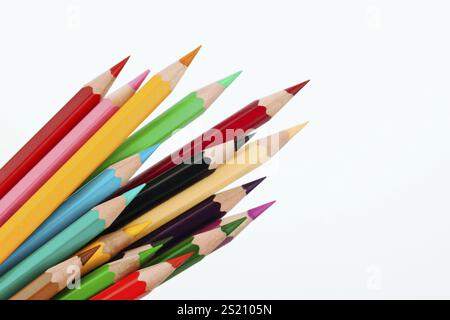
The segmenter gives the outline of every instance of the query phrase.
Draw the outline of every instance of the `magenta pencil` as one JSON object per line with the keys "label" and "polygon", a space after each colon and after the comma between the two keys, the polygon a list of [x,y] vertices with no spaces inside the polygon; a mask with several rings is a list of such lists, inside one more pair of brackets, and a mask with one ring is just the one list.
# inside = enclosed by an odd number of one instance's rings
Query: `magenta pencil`
{"label": "magenta pencil", "polygon": [[149,71],[148,70],[143,73],[105,98],[84,118],[45,156],[0,200],[0,227],[56,172],[103,124],[105,124],[114,114],[128,99],[132,97],[142,83]]}

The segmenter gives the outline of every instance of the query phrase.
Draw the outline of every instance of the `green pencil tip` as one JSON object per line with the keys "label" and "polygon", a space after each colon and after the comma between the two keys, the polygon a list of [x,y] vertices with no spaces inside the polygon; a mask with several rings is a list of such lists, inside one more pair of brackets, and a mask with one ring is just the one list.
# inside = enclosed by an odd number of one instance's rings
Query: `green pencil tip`
{"label": "green pencil tip", "polygon": [[139,253],[140,264],[142,265],[147,262],[162,248],[163,244],[160,244],[160,245],[152,247]]}
{"label": "green pencil tip", "polygon": [[220,227],[223,232],[227,235],[231,234],[234,230],[240,226],[247,218],[245,217],[239,219],[226,224]]}
{"label": "green pencil tip", "polygon": [[217,82],[226,88],[228,88],[228,87],[242,72],[243,71],[239,71],[234,73],[219,81]]}
{"label": "green pencil tip", "polygon": [[171,237],[164,238],[160,240],[158,240],[154,242],[151,244],[153,247],[160,246],[164,245],[173,239],[173,237],[169,236]]}

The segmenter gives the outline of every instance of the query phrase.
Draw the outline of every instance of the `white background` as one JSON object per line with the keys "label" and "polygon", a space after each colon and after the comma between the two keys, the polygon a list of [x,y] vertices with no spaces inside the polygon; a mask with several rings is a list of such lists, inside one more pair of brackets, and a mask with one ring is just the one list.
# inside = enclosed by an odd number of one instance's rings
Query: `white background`
{"label": "white background", "polygon": [[245,72],[202,117],[162,146],[149,161],[149,165],[254,99],[307,79],[312,81],[270,123],[258,130],[258,137],[307,120],[312,122],[273,161],[235,183],[239,184],[267,174],[267,180],[236,208],[235,213],[274,199],[279,201],[233,243],[153,292],[150,299],[277,298],[450,298],[450,149],[448,145],[450,117],[448,32],[450,27],[448,2],[444,1],[152,1],[72,1],[11,1],[0,4],[1,50],[0,164],[5,163],[66,101],[84,83],[128,54],[133,56],[114,87],[120,85],[147,67],[156,72],[199,44],[204,46],[175,91],[151,117],[166,109],[187,93],[242,68]]}

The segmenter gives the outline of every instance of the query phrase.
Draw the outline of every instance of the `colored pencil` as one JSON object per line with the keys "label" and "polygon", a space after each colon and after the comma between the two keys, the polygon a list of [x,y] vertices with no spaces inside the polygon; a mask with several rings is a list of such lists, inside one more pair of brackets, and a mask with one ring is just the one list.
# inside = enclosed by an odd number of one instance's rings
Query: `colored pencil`
{"label": "colored pencil", "polygon": [[181,163],[148,182],[140,193],[108,229],[108,232],[119,229],[131,221],[147,211],[205,177],[213,173],[219,165],[224,163],[233,156],[235,151],[242,147],[250,138],[248,135],[239,139],[235,139],[213,147],[208,148],[185,163]]}
{"label": "colored pencil", "polygon": [[246,212],[229,217],[223,220],[215,223],[204,230],[182,241],[175,246],[158,257],[144,264],[145,267],[119,281],[115,284],[90,299],[93,300],[111,300],[122,299],[126,300],[137,299],[150,292],[150,290],[142,290],[143,284],[138,291],[135,282],[135,278],[143,279],[143,274],[147,274],[150,276],[154,273],[155,268],[159,268],[163,264],[172,261],[181,257],[188,257],[173,270],[158,283],[158,285],[168,280],[202,260],[207,255],[229,242],[227,239],[232,239],[246,227],[273,203],[270,203],[251,209]]}
{"label": "colored pencil", "polygon": [[163,225],[174,219],[183,213],[239,178],[258,167],[263,163],[267,161],[297,133],[307,124],[304,123],[270,136],[245,145],[239,150],[229,162],[219,166],[215,172],[211,175],[198,182],[147,212],[120,229],[103,235],[83,249],[79,252],[90,252],[94,251],[90,258],[82,268],[82,274],[87,272],[110,260],[113,256],[110,252],[115,251],[114,255]]}
{"label": "colored pencil", "polygon": [[164,141],[175,129],[181,129],[205,112],[211,105],[240,74],[242,72],[239,71],[211,84],[190,93],[149,123],[132,135],[113,152],[113,154],[98,167],[91,176],[92,177],[111,164],[115,163],[152,145]]}
{"label": "colored pencil", "polygon": [[229,243],[251,223],[271,206],[276,201],[272,201],[239,214],[233,215],[217,221],[199,232],[195,235],[181,242],[170,250],[150,261],[146,264],[152,265],[181,254],[192,253],[190,258],[164,281],[167,281],[199,262],[208,255]]}
{"label": "colored pencil", "polygon": [[[174,152],[129,181],[125,186],[118,190],[116,194],[122,193],[129,189],[146,182],[158,176],[176,165],[175,159],[184,159],[189,158],[209,146],[220,143],[224,140],[228,140],[232,139],[237,135],[247,134],[273,118],[293,96],[299,92],[309,81],[306,81],[299,84],[252,102],[201,135],[183,147]],[[221,139],[216,139],[219,135]]]}
{"label": "colored pencil", "polygon": [[244,228],[245,228],[265,211],[277,201],[272,201],[267,203],[251,209],[246,211],[246,212],[221,219],[219,219],[208,225],[204,228],[197,232],[200,233],[208,231],[220,226],[223,226],[234,221],[240,217],[242,218],[246,218],[246,220],[230,233],[227,236],[221,244],[214,250],[216,250],[230,242],[242,232]]}
{"label": "colored pencil", "polygon": [[135,248],[143,245],[149,243],[170,237],[171,239],[167,245],[169,247],[187,237],[198,232],[206,226],[220,219],[265,179],[265,177],[253,181],[231,189],[217,193],[204,200],[173,220],[165,224],[159,228],[130,246],[129,248]]}
{"label": "colored pencil", "polygon": [[38,190],[0,229],[0,243],[4,244],[0,251],[0,264],[42,223],[42,222],[97,168],[128,136],[171,92],[184,73],[187,68],[194,58],[199,49],[199,47],[154,76],[118,111]]}
{"label": "colored pencil", "polygon": [[62,139],[0,200],[0,226],[29,199],[78,149],[133,95],[149,72],[147,71],[142,74],[104,99],[93,109]]}
{"label": "colored pencil", "polygon": [[160,263],[144,269],[134,272],[110,287],[91,298],[90,300],[134,300],[150,292],[162,283],[192,255],[189,253]]}
{"label": "colored pencil", "polygon": [[71,289],[66,289],[54,298],[58,300],[86,300],[103,290],[112,285],[131,273],[139,269],[145,263],[151,259],[163,246],[169,239],[165,239],[153,244],[147,244],[137,248],[126,251],[119,257],[115,260],[100,267],[80,279],[79,287]]}
{"label": "colored pencil", "polygon": [[[83,281],[79,282],[74,280],[80,278],[80,270],[85,260],[90,257],[77,254],[66,260],[48,269],[25,287],[9,299],[12,300],[47,300],[52,298],[62,290],[70,288],[72,290],[76,290],[78,284],[86,288],[91,287],[88,283],[83,284]],[[142,261],[146,261],[154,255],[157,251],[161,249],[165,242],[160,240],[158,243],[150,244],[146,245],[142,250],[140,254],[141,257],[147,257]],[[99,277],[95,281],[99,280],[102,284],[110,280],[110,277],[116,278],[111,272],[120,272],[114,267],[107,270],[103,266],[98,269],[106,272],[98,273],[94,271]],[[130,257],[133,251],[131,250],[118,258]],[[115,266],[112,262],[111,265]]]}
{"label": "colored pencil", "polygon": [[144,186],[139,186],[123,195],[112,199],[92,209],[37,250],[5,274],[0,279],[0,299],[5,299],[10,297],[43,272],[48,268],[63,260],[96,236],[111,224],[111,223]]}
{"label": "colored pencil", "polygon": [[152,154],[156,147],[152,147],[143,151],[139,154],[131,156],[113,165],[105,170],[87,184],[82,187],[70,197],[37,228],[4,262],[0,264],[0,276],[9,270],[72,223],[87,211],[102,202],[130,178]]}
{"label": "colored pencil", "polygon": [[[31,168],[82,119],[98,104],[101,98],[108,90],[126,63],[129,58],[126,58],[81,88],[44,126],[0,169],[0,197],[1,199]],[[48,93],[51,94],[51,88]]]}

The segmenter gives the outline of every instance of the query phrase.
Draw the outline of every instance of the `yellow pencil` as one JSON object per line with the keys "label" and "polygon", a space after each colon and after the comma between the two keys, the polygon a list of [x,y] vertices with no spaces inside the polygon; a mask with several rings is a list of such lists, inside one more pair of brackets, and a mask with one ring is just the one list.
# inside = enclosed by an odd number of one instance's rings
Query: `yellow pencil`
{"label": "yellow pencil", "polygon": [[199,47],[182,58],[155,75],[103,126],[32,196],[0,229],[0,264],[81,184],[128,136],[172,91],[201,47]]}
{"label": "yellow pencil", "polygon": [[219,166],[214,173],[174,196],[131,222],[119,230],[104,235],[99,238],[79,251],[78,255],[82,255],[86,257],[80,273],[84,274],[108,261],[114,256],[128,246],[184,212],[259,166],[268,160],[296,134],[307,124],[303,123],[265,138],[256,141],[245,146],[235,153],[233,158],[224,164]]}

